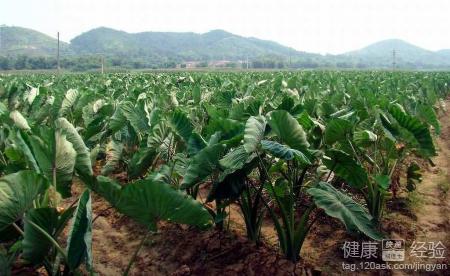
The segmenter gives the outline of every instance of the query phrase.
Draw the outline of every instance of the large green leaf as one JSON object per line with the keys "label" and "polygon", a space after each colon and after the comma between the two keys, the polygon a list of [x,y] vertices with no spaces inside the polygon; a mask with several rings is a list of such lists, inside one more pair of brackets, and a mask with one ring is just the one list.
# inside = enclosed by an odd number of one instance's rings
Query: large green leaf
{"label": "large green leaf", "polygon": [[364,168],[355,161],[351,156],[344,152],[339,150],[332,149],[325,152],[325,155],[322,160],[325,165],[328,169],[333,171],[336,175],[342,178],[351,186],[355,188],[361,189],[365,187],[369,181],[368,176]]}
{"label": "large green leaf", "polygon": [[390,175],[376,175],[374,178],[376,184],[379,189],[379,190],[383,191],[387,191],[389,188],[391,180],[389,176]]}
{"label": "large green leaf", "polygon": [[66,115],[74,105],[78,99],[80,94],[78,90],[73,89],[69,89],[66,93],[61,105],[59,112],[59,116],[61,117]]}
{"label": "large green leaf", "polygon": [[94,191],[99,194],[109,202],[113,205],[117,204],[120,198],[121,191],[122,187],[121,185],[114,181],[113,181],[107,177],[99,175],[96,180],[96,184],[94,187]]}
{"label": "large green leaf", "polygon": [[33,206],[33,202],[39,194],[43,194],[48,187],[48,182],[41,176],[32,171],[20,171],[20,172],[3,176],[0,180],[0,231],[4,229],[19,219],[29,208]]}
{"label": "large green leaf", "polygon": [[354,132],[354,140],[357,145],[360,146],[364,147],[373,144],[378,138],[378,136],[374,133],[372,131],[366,130],[360,130],[362,131],[358,131]]}
{"label": "large green leaf", "polygon": [[221,144],[213,144],[215,145],[208,146],[204,148],[195,155],[190,162],[183,180],[182,184],[182,188],[187,188],[191,187],[201,181],[206,177],[212,173],[214,169],[218,166],[219,161],[225,150],[225,146]]}
{"label": "large green leaf", "polygon": [[227,171],[232,172],[236,170],[241,169],[244,165],[252,160],[256,157],[256,153],[249,154],[244,148],[244,146],[240,146],[227,153],[219,162],[222,167]]}
{"label": "large green leaf", "polygon": [[303,111],[297,118],[297,120],[302,127],[307,130],[311,129],[315,124],[315,122],[314,122],[306,111]]}
{"label": "large green leaf", "polygon": [[126,118],[129,122],[135,131],[136,133],[141,134],[145,132],[150,130],[148,120],[145,114],[144,110],[140,110],[139,106],[134,106],[131,102],[127,101],[121,104],[120,108],[122,113]]}
{"label": "large green leaf", "polygon": [[147,141],[147,146],[155,150],[159,148],[164,142],[170,133],[170,129],[165,122],[160,122],[153,127]]}
{"label": "large green leaf", "polygon": [[119,163],[122,159],[124,146],[122,143],[112,140],[107,144],[106,149],[106,163],[101,172],[104,175],[106,175],[114,171],[114,170]]}
{"label": "large green leaf", "polygon": [[218,132],[222,133],[221,134],[221,139],[223,140],[227,140],[232,139],[236,137],[241,134],[243,134],[245,125],[243,123],[236,120],[229,119],[225,118],[213,118],[215,119],[211,119],[205,129],[206,131],[205,137],[209,135],[213,135]]}
{"label": "large green leaf", "polygon": [[57,242],[58,237],[62,232],[67,224],[73,213],[74,208],[70,208],[60,214],[56,208],[43,207],[43,208],[30,209],[26,214],[24,221],[24,238],[22,243],[23,251],[23,258],[28,261],[34,264],[38,264],[42,263],[51,251],[53,249],[55,249],[54,242]]}
{"label": "large green leaf", "polygon": [[0,103],[0,116],[2,116],[2,115],[7,113],[8,112],[8,108],[1,102]]}
{"label": "large green leaf", "polygon": [[[16,140],[24,153],[28,152],[26,156],[29,162],[37,164],[40,172],[46,176],[48,180],[56,184],[56,188],[63,197],[68,197],[71,195],[70,188],[72,181],[77,154],[72,143],[67,140],[66,135],[61,129],[51,129],[43,127],[39,129],[39,132],[33,135],[21,134],[22,141]],[[33,153],[30,155],[28,151]],[[31,161],[33,157],[34,161]]]}
{"label": "large green leaf", "polygon": [[[28,261],[34,264],[38,264],[44,261],[53,245],[51,241],[45,234],[41,232],[41,229],[51,237],[54,239],[59,225],[59,214],[55,208],[40,208],[36,209],[32,209],[27,212],[24,227],[24,238],[22,243],[23,247],[23,258]],[[36,226],[40,228],[39,230]]]}
{"label": "large green leaf", "polygon": [[156,155],[156,151],[154,149],[150,148],[146,148],[138,151],[133,155],[129,162],[127,167],[128,175],[129,179],[134,179],[139,177],[145,174],[152,164],[154,160]]}
{"label": "large green leaf", "polygon": [[119,131],[125,125],[127,121],[127,119],[123,113],[119,105],[117,107],[114,112],[109,121],[109,129],[113,132]]}
{"label": "large green leaf", "polygon": [[407,171],[407,185],[406,187],[409,192],[413,191],[416,189],[416,185],[422,181],[422,173],[420,172],[420,168],[418,164],[414,162],[413,162],[408,166]]}
{"label": "large green leaf", "polygon": [[67,241],[67,260],[69,267],[73,270],[77,268],[82,262],[86,263],[88,269],[92,268],[92,215],[91,198],[89,190],[86,189],[80,197],[69,232],[69,235]]}
{"label": "large green leaf", "polygon": [[218,180],[214,182],[207,199],[208,202],[218,199],[236,199],[241,194],[242,190],[245,186],[245,182],[248,176],[256,166],[258,164],[257,153],[247,153],[243,145],[241,145],[226,154],[220,161],[220,165],[223,167],[224,171],[219,174]]}
{"label": "large green leaf", "polygon": [[285,160],[291,160],[295,158],[304,164],[311,164],[311,163],[307,156],[300,151],[295,149],[290,148],[277,142],[273,141],[266,140],[262,140],[261,142],[262,148],[268,152],[275,157],[281,158]]}
{"label": "large green leaf", "polygon": [[66,139],[72,144],[74,149],[76,153],[76,158],[75,169],[79,175],[83,176],[85,181],[87,177],[92,177],[93,173],[89,150],[84,143],[83,139],[73,125],[64,118],[60,118],[55,121],[55,127],[62,133],[66,135]]}
{"label": "large green leaf", "polygon": [[10,113],[10,118],[14,123],[17,127],[23,130],[29,130],[31,129],[26,119],[19,111],[15,110]]}
{"label": "large green leaf", "polygon": [[188,142],[193,130],[193,127],[189,119],[186,115],[185,113],[178,109],[176,109],[172,114],[170,120],[170,125],[173,130],[178,135],[187,143]]}
{"label": "large green leaf", "polygon": [[21,151],[23,155],[22,156],[24,157],[29,169],[32,169],[38,173],[41,173],[41,170],[32,152],[32,150],[29,145],[23,137],[23,136],[27,137],[28,135],[24,133],[23,135],[20,130],[15,133],[15,134],[11,135],[12,140],[14,144],[14,148],[19,150]]}
{"label": "large green leaf", "polygon": [[198,105],[200,103],[201,99],[201,92],[200,85],[198,84],[196,85],[195,85],[192,92],[193,96],[194,103]]}
{"label": "large green leaf", "polygon": [[330,121],[326,126],[325,134],[324,135],[324,142],[329,145],[331,145],[337,141],[346,140],[347,136],[353,132],[352,125],[349,121],[343,119],[337,118],[335,118]]}
{"label": "large green leaf", "polygon": [[259,145],[261,140],[264,138],[264,134],[266,126],[266,121],[265,117],[261,116],[251,116],[247,121],[245,126],[244,137],[244,147],[247,152],[250,153],[255,151]]}
{"label": "large green leaf", "polygon": [[203,138],[198,134],[195,132],[193,132],[189,139],[187,143],[187,152],[189,156],[192,156],[196,154],[207,145],[207,144]]}
{"label": "large green leaf", "polygon": [[343,222],[348,231],[359,231],[363,233],[367,236],[375,240],[380,240],[384,237],[377,231],[370,215],[361,205],[357,203],[350,197],[334,188],[334,187],[327,183],[321,182],[316,186],[307,190],[307,191],[313,198],[316,205],[324,210],[328,215],[336,218]]}
{"label": "large green leaf", "polygon": [[308,148],[309,144],[307,140],[306,135],[303,129],[296,119],[292,117],[289,113],[283,110],[276,110],[278,111],[273,111],[268,114],[268,122],[274,133],[280,138],[282,142],[286,144],[290,147],[297,150],[304,150]]}
{"label": "large green leaf", "polygon": [[380,111],[378,115],[379,115],[380,122],[383,130],[387,138],[393,141],[396,141],[396,137],[401,133],[399,131],[384,113]]}
{"label": "large green leaf", "polygon": [[178,190],[175,190],[167,184],[163,182],[149,179],[141,180],[129,184],[121,190],[114,182],[107,184],[109,181],[104,177],[99,180],[102,182],[101,195],[106,194],[106,199],[121,212],[153,230],[156,230],[158,220],[160,220],[197,226],[202,228],[210,226],[212,222],[212,218],[208,211],[203,208],[202,204],[191,197]]}
{"label": "large green leaf", "polygon": [[52,167],[52,172],[56,177],[56,187],[58,191],[63,197],[67,197],[71,196],[71,187],[74,170],[76,162],[76,157],[77,155],[72,143],[68,141],[65,134],[62,134],[59,130],[55,134],[55,156],[53,160]]}
{"label": "large green leaf", "polygon": [[434,127],[435,134],[440,135],[441,130],[440,128],[440,124],[438,119],[436,113],[431,106],[423,104],[424,105],[419,105],[417,109],[418,109],[417,112],[421,119],[428,123],[429,124]]}
{"label": "large green leaf", "polygon": [[389,112],[395,119],[401,127],[405,129],[411,133],[417,141],[419,146],[419,151],[424,155],[428,157],[435,156],[436,152],[430,132],[429,128],[418,119],[412,116],[407,114],[397,105],[390,105]]}

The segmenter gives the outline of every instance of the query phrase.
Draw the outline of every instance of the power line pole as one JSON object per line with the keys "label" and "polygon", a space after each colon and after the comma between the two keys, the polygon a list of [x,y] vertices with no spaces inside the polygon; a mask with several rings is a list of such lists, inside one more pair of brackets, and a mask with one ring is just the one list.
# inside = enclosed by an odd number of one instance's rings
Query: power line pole
{"label": "power line pole", "polygon": [[57,70],[59,74],[60,71],[60,41],[59,32],[57,32]]}
{"label": "power line pole", "polygon": [[292,51],[293,50],[289,49],[289,69],[293,68],[292,67],[292,60],[291,59]]}
{"label": "power line pole", "polygon": [[104,74],[104,57],[105,56],[101,55],[101,73]]}
{"label": "power line pole", "polygon": [[392,64],[392,70],[395,71],[396,67],[396,53],[395,49],[393,49],[392,56],[393,59]]}
{"label": "power line pole", "polygon": [[248,71],[249,67],[249,59],[247,54],[246,61],[246,68]]}

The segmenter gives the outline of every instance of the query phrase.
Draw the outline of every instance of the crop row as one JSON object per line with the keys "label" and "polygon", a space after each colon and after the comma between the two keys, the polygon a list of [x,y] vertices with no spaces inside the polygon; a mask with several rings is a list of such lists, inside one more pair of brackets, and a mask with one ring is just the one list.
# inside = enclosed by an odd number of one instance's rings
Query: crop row
{"label": "crop row", "polygon": [[[136,220],[151,232],[156,231],[160,220],[191,225],[202,228],[215,227],[223,229],[228,217],[227,207],[232,203],[238,205],[244,218],[248,239],[260,244],[263,218],[269,215],[277,233],[281,252],[289,261],[298,262],[303,243],[316,219],[327,216],[339,219],[349,232],[379,240],[384,237],[380,230],[386,202],[396,200],[398,193],[413,191],[421,180],[420,166],[412,160],[430,160],[436,153],[433,138],[441,132],[436,113],[446,108],[442,99],[448,95],[449,73],[377,72],[302,72],[252,73],[197,73],[41,75],[5,75],[0,77],[0,261],[5,274],[18,258],[37,268],[43,266],[51,276],[77,272],[82,263],[89,270],[93,269],[92,256],[92,223],[91,192],[99,194],[120,212]],[[71,207],[62,208],[62,200],[74,196],[71,191],[75,176],[84,183],[85,189]],[[69,231],[65,248],[60,243],[62,232],[68,225]],[[206,190],[208,197],[200,197],[201,192]]]}

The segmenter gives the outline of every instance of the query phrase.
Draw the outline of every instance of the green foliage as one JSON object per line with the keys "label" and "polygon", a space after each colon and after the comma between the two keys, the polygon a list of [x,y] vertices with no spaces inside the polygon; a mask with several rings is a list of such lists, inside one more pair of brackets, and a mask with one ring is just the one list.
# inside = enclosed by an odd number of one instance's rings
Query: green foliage
{"label": "green foliage", "polygon": [[181,110],[177,109],[172,114],[170,122],[171,122],[171,126],[176,133],[185,141],[188,142],[193,131],[193,127],[191,123],[188,118]]}
{"label": "green foliage", "polygon": [[327,150],[323,159],[323,163],[327,166],[328,169],[332,171],[338,176],[342,178],[351,186],[355,188],[361,189],[365,187],[369,181],[367,173],[363,167],[354,160],[351,156],[346,153],[342,151],[336,150]]}
{"label": "green foliage", "polygon": [[304,150],[310,146],[306,138],[306,134],[300,124],[287,112],[283,110],[270,112],[268,117],[268,123],[273,131],[281,141],[286,144],[290,147],[296,150]]}
{"label": "green foliage", "polygon": [[294,159],[294,158],[305,164],[311,164],[307,156],[300,151],[298,150],[293,149],[274,141],[264,140],[261,141],[262,148],[272,155],[276,157],[281,158],[288,161]]}
{"label": "green foliage", "polygon": [[60,220],[62,219],[55,208],[47,208],[39,208],[30,210],[26,216],[24,229],[23,250],[24,259],[34,264],[38,264],[44,261],[45,257],[49,254],[53,246],[52,242],[42,231],[46,233],[55,240],[57,232],[64,223]]}
{"label": "green foliage", "polygon": [[88,269],[92,268],[92,215],[91,198],[89,190],[85,190],[79,200],[69,232],[69,235],[67,241],[67,264],[72,270],[80,266],[81,263],[86,262]]}
{"label": "green foliage", "polygon": [[321,182],[315,187],[308,189],[308,193],[313,197],[316,205],[321,208],[329,215],[338,219],[343,222],[347,229],[351,231],[359,231],[371,238],[375,240],[380,240],[384,237],[380,233],[376,231],[371,217],[363,207],[348,196],[327,183]]}
{"label": "green foliage", "polygon": [[420,172],[420,168],[418,164],[416,163],[412,163],[408,166],[407,171],[407,185],[406,187],[409,192],[416,190],[416,185],[422,181],[422,173]]}
{"label": "green foliage", "polygon": [[324,142],[330,145],[331,145],[337,141],[341,141],[343,140],[345,141],[349,135],[351,135],[353,131],[351,122],[348,121],[343,119],[335,118],[330,121],[327,125],[324,136]]}
{"label": "green foliage", "polygon": [[93,176],[92,166],[90,156],[89,150],[86,146],[82,138],[77,131],[73,125],[64,118],[60,118],[55,121],[55,128],[59,129],[65,136],[67,140],[71,143],[76,153],[75,168],[76,172],[82,177],[86,184],[90,184],[89,178]]}
{"label": "green foliage", "polygon": [[164,182],[151,180],[151,179],[137,181],[128,185],[121,190],[113,181],[109,181],[105,178],[101,178],[102,188],[97,191],[104,196],[108,201],[121,212],[131,217],[151,230],[156,232],[157,222],[160,220],[166,220],[172,222],[193,225],[203,228],[210,226],[212,219],[207,210],[197,201],[180,191],[174,189]]}
{"label": "green foliage", "polygon": [[[427,159],[435,154],[433,135],[439,132],[437,103],[448,95],[449,74],[444,72],[354,72],[285,71],[281,72],[200,73],[181,72],[138,74],[0,75],[0,229],[3,241],[21,243],[13,253],[0,252],[0,261],[9,266],[20,255],[38,267],[43,266],[48,274],[69,273],[77,274],[83,264],[89,272],[92,268],[92,228],[91,191],[95,191],[119,211],[155,232],[160,220],[197,226],[203,228],[214,224],[220,230],[228,225],[230,204],[238,204],[244,219],[248,238],[259,244],[265,215],[269,214],[278,237],[281,251],[288,260],[299,261],[302,246],[315,221],[327,215],[339,219],[349,231],[361,233],[373,239],[380,239],[386,202],[395,200],[399,189],[413,190],[420,181],[420,167],[409,162],[411,156]],[[74,181],[80,180],[87,190],[73,201],[79,205],[60,213],[60,195],[70,198]],[[65,249],[59,244],[62,229],[70,230]],[[399,187],[399,178],[405,172],[407,177],[405,187]],[[19,235],[23,224],[24,237]],[[229,36],[219,32],[217,36]]]}
{"label": "green foliage", "polygon": [[189,165],[183,179],[182,188],[189,188],[201,181],[206,177],[209,176],[218,165],[219,161],[223,154],[225,149],[225,146],[221,144],[214,144],[206,147],[200,151],[190,160]]}
{"label": "green foliage", "polygon": [[20,171],[16,173],[7,175],[0,178],[0,231],[20,219],[27,210],[33,206],[33,201],[38,198],[38,196],[44,193],[48,186],[48,182],[41,176],[31,171]]}
{"label": "green foliage", "polygon": [[266,121],[264,117],[262,116],[255,116],[257,117],[252,116],[247,120],[245,128],[244,141],[244,146],[245,150],[249,153],[253,152],[258,149],[259,144],[263,138],[264,136],[266,125]]}
{"label": "green foliage", "polygon": [[395,118],[400,127],[412,134],[415,139],[414,142],[416,142],[418,149],[420,153],[427,157],[434,156],[436,155],[436,151],[433,142],[430,132],[429,128],[418,119],[412,116],[407,114],[397,105],[391,105],[389,109],[389,113]]}

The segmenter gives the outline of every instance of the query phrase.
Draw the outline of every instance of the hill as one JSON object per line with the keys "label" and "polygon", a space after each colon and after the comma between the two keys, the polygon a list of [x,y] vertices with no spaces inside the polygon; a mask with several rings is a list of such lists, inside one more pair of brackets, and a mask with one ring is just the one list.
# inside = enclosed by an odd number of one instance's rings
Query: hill
{"label": "hill", "polygon": [[439,55],[443,58],[449,58],[450,60],[450,49],[443,49],[445,50],[441,50],[437,51],[438,56]]}
{"label": "hill", "polygon": [[450,68],[450,55],[448,54],[449,50],[443,50],[439,52],[435,52],[424,49],[399,39],[390,39],[374,43],[364,48],[346,53],[337,57],[354,64],[366,64],[371,67],[380,68],[391,68],[393,61],[393,52],[395,49],[395,60],[397,68],[422,69],[445,68]]}
{"label": "hill", "polygon": [[181,33],[173,32],[151,32],[129,33],[108,28],[100,27],[89,31],[78,36],[71,40],[71,45],[75,52],[82,54],[89,54],[102,53],[109,56],[118,55],[128,55],[134,57],[160,57],[186,61],[191,60],[243,60],[247,58],[253,58],[270,55],[283,58],[287,58],[291,55],[296,56],[308,56],[313,57],[318,55],[299,52],[292,48],[286,47],[274,42],[251,38],[242,37],[222,30],[214,30],[203,34],[199,34],[190,32]]}
{"label": "hill", "polygon": [[[104,27],[99,27],[81,34],[72,39],[70,43],[61,42],[61,63],[63,67],[78,70],[85,70],[99,68],[101,60],[100,56],[104,56],[108,67],[127,68],[172,68],[179,64],[193,62],[194,66],[211,62],[224,65],[223,60],[234,63],[249,60],[251,68],[343,68],[388,69],[392,68],[393,56],[393,49],[395,52],[397,69],[450,69],[450,49],[432,51],[418,47],[405,41],[397,39],[390,39],[377,42],[361,49],[338,55],[322,55],[298,51],[275,42],[251,37],[244,37],[221,30],[214,30],[201,34],[190,32],[150,32],[130,33]],[[36,69],[41,68],[50,69],[56,66],[56,53],[57,43],[56,39],[47,35],[30,29],[15,27],[0,26],[0,69]]]}
{"label": "hill", "polygon": [[[10,55],[14,56],[18,55],[41,56],[52,56],[56,55],[57,49],[57,40],[47,35],[34,30],[20,27],[0,26],[0,55]],[[70,47],[68,43],[60,42],[60,50],[62,54],[66,54],[70,53]]]}

